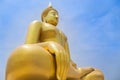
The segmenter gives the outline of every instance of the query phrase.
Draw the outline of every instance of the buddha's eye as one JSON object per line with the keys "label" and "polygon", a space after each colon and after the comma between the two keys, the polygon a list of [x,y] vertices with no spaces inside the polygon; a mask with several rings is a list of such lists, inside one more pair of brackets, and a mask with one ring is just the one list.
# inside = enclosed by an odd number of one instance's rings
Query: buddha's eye
{"label": "buddha's eye", "polygon": [[54,16],[57,14],[53,13],[51,14]]}
{"label": "buddha's eye", "polygon": [[50,13],[54,16],[58,15],[56,14],[58,13],[52,12]]}

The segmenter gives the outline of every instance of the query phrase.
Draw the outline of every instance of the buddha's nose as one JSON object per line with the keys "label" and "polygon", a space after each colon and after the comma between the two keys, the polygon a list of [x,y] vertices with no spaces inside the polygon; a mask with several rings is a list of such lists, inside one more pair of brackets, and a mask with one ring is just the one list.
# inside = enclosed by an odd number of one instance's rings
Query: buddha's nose
{"label": "buddha's nose", "polygon": [[57,18],[58,18],[58,15],[54,16]]}

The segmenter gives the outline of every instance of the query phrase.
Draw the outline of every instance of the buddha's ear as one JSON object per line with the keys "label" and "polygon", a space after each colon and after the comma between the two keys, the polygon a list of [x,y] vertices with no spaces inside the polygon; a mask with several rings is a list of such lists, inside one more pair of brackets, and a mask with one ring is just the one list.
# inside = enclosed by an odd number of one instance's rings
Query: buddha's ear
{"label": "buddha's ear", "polygon": [[41,21],[44,22],[45,22],[45,16],[43,14],[41,17]]}
{"label": "buddha's ear", "polygon": [[41,21],[44,22],[46,22],[46,16],[44,15],[41,16]]}
{"label": "buddha's ear", "polygon": [[45,22],[46,22],[46,17],[45,16],[41,17],[43,18],[42,21]]}

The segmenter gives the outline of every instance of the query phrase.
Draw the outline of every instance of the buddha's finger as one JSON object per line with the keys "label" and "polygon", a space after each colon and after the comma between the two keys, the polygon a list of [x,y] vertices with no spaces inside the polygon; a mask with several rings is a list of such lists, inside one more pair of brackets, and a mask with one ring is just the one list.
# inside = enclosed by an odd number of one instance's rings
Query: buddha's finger
{"label": "buddha's finger", "polygon": [[68,67],[69,64],[69,61],[67,53],[66,54],[64,50],[65,56],[65,69],[64,74],[64,78],[66,78],[68,70],[69,65]]}
{"label": "buddha's finger", "polygon": [[64,50],[62,50],[61,54],[62,58],[60,59],[62,59],[61,66],[62,64],[61,69],[61,76],[62,80],[65,80],[65,76],[64,75],[66,71],[66,56]]}
{"label": "buddha's finger", "polygon": [[63,80],[63,79],[64,75],[63,77],[64,72],[65,68],[64,70],[65,66],[65,59],[64,54],[61,48],[60,55],[60,60],[61,58],[60,62],[60,66],[61,64],[60,69],[60,74],[61,80]]}
{"label": "buddha's finger", "polygon": [[61,74],[62,80],[63,80],[64,76],[65,68],[66,66],[65,65],[66,59],[63,51],[61,51],[61,60],[62,58],[61,63]]}
{"label": "buddha's finger", "polygon": [[60,75],[61,67],[61,60],[59,48],[60,48],[58,45],[54,44],[50,44],[49,46],[52,51],[54,51],[56,63],[56,76],[58,80],[61,80],[61,73]]}
{"label": "buddha's finger", "polygon": [[61,75],[60,77],[60,71],[61,65],[59,53],[57,51],[56,55],[56,59],[57,69],[57,79],[60,80],[61,78],[60,79]]}

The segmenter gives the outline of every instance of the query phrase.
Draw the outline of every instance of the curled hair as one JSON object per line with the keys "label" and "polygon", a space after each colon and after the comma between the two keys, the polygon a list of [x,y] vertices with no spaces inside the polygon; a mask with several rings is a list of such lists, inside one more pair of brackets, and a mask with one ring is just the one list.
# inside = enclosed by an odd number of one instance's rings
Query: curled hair
{"label": "curled hair", "polygon": [[41,18],[42,22],[43,20],[43,19],[46,15],[47,17],[48,12],[52,10],[56,11],[57,13],[59,12],[55,9],[51,7],[46,8],[42,13]]}

